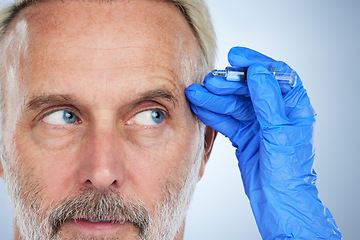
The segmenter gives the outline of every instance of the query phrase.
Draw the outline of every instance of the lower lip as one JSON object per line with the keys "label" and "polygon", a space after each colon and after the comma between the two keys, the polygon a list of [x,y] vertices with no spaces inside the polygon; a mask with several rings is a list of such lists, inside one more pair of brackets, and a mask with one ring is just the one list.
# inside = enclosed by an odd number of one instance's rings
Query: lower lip
{"label": "lower lip", "polygon": [[109,222],[93,222],[85,220],[74,220],[70,223],[74,228],[80,232],[91,234],[96,234],[111,233],[116,232],[123,228],[128,223],[124,223],[116,222],[115,223]]}

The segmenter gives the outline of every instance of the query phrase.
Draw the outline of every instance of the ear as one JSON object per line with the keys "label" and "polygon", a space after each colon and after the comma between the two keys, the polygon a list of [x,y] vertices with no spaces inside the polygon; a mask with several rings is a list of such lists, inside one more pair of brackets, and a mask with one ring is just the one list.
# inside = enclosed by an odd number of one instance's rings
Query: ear
{"label": "ear", "polygon": [[204,174],[205,166],[209,159],[213,146],[215,139],[217,135],[217,132],[210,127],[208,126],[206,126],[204,136],[204,151],[201,162],[198,179],[200,180]]}

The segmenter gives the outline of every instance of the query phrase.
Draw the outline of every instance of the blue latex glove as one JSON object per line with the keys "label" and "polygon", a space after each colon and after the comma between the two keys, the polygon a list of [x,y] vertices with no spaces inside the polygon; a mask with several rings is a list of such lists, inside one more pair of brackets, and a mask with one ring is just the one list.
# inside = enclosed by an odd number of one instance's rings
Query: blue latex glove
{"label": "blue latex glove", "polygon": [[247,76],[247,82],[230,82],[219,76],[207,75],[204,81],[204,86],[197,84],[193,84],[186,90],[186,94],[191,104],[192,109],[202,122],[228,137],[236,149],[236,153],[245,191],[248,197],[261,235],[263,239],[341,239],[341,234],[331,214],[318,198],[318,193],[315,183],[317,177],[312,167],[314,158],[313,137],[313,131],[315,120],[315,114],[307,94],[299,77],[295,88],[280,86],[268,69],[272,66],[276,71],[287,72],[292,71],[285,63],[276,61],[255,51],[245,48],[237,47],[230,50],[228,58],[231,65],[235,67],[248,67]]}

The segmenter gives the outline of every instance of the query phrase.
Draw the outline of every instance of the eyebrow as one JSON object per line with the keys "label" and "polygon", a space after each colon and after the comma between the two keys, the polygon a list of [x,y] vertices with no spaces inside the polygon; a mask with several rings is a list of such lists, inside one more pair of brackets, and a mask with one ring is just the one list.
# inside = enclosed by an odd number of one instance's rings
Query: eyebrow
{"label": "eyebrow", "polygon": [[[77,102],[75,98],[70,95],[56,94],[48,94],[46,95],[40,95],[35,97],[29,101],[26,105],[26,109],[31,110],[35,110],[43,106],[50,105],[73,104]],[[147,101],[159,99],[165,99],[171,102],[175,108],[179,103],[179,101],[171,91],[163,89],[157,89],[155,90],[151,90],[147,92],[141,94],[135,101],[136,103]]]}
{"label": "eyebrow", "polygon": [[144,93],[140,95],[140,96],[137,100],[137,102],[141,102],[146,101],[160,99],[165,99],[171,102],[175,108],[179,103],[179,101],[171,91],[163,89],[155,89],[157,90],[152,90]]}
{"label": "eyebrow", "polygon": [[59,104],[69,104],[75,102],[75,99],[69,95],[55,94],[50,94],[48,95],[43,95],[37,96],[31,100],[26,104],[26,109],[30,110],[34,110],[44,105]]}

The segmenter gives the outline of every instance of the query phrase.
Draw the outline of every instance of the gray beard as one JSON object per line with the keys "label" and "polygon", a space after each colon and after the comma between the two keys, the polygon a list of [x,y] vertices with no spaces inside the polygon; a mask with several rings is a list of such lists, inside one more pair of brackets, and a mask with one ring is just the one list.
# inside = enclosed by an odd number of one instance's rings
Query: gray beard
{"label": "gray beard", "polygon": [[[169,181],[162,188],[162,201],[156,204],[154,216],[150,217],[148,212],[142,204],[141,200],[128,200],[114,192],[102,193],[97,193],[88,189],[84,191],[76,197],[70,197],[59,203],[55,204],[53,208],[49,210],[45,210],[45,204],[38,195],[42,192],[42,187],[37,183],[33,181],[31,176],[26,176],[26,181],[21,181],[18,176],[22,176],[13,169],[8,169],[6,165],[4,167],[4,176],[16,223],[19,229],[22,240],[58,240],[63,239],[61,236],[61,226],[67,220],[81,216],[97,216],[99,219],[107,217],[117,221],[128,221],[132,223],[139,229],[139,233],[135,237],[139,240],[173,240],[185,222],[186,212],[188,208],[196,185],[203,152],[203,141],[201,141],[200,146],[194,163],[189,166],[184,175],[180,181]],[[88,239],[81,237],[76,237],[76,239]],[[106,240],[116,239],[120,238],[112,238]],[[137,220],[135,216],[140,216]]]}

